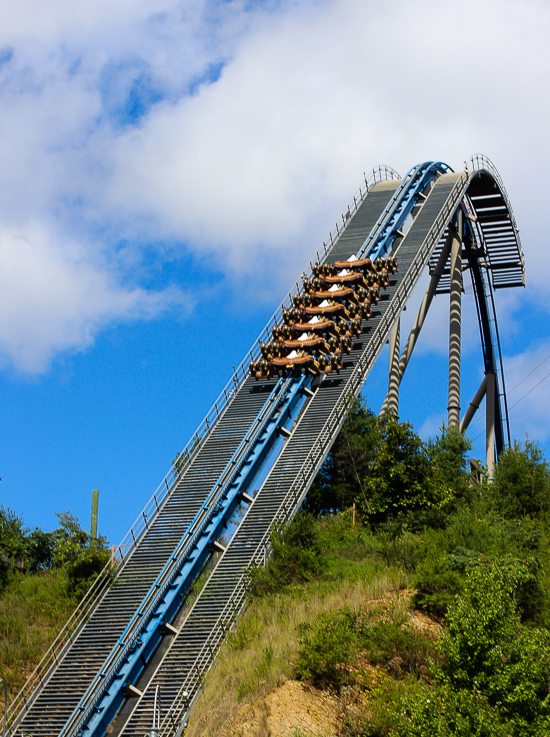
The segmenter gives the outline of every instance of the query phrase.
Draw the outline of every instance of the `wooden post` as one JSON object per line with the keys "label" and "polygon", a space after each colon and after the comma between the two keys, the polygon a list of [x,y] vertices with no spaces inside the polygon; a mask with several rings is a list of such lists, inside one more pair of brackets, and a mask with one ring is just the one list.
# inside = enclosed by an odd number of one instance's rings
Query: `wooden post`
{"label": "wooden post", "polygon": [[94,489],[92,493],[91,525],[90,538],[93,540],[97,539],[98,515],[99,491],[98,489]]}

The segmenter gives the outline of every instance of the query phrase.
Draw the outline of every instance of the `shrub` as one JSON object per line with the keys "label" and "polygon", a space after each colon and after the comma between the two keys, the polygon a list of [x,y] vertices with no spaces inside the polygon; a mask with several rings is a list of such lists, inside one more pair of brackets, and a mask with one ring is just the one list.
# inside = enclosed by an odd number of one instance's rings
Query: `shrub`
{"label": "shrub", "polygon": [[311,624],[302,624],[299,631],[300,647],[295,672],[296,677],[302,680],[311,680],[317,687],[325,687],[329,686],[340,688],[350,680],[350,664],[357,649],[356,617],[350,610],[346,609],[336,613],[324,613]]}
{"label": "shrub", "polygon": [[104,568],[110,561],[110,551],[97,545],[93,545],[89,547],[83,548],[68,561],[65,568],[67,576],[67,585],[69,593],[80,599],[84,596]]}
{"label": "shrub", "polygon": [[525,515],[538,515],[549,510],[550,504],[550,470],[540,447],[535,443],[527,439],[522,447],[516,440],[512,448],[507,449],[500,455],[498,464],[495,471],[492,495],[496,509],[505,517],[513,517]]}
{"label": "shrub", "polygon": [[253,595],[258,596],[279,591],[291,584],[305,582],[320,574],[324,569],[326,562],[320,542],[318,530],[313,516],[300,511],[290,524],[284,525],[273,531],[271,536],[272,554],[265,567],[257,567],[250,571],[251,585],[250,589]]}
{"label": "shrub", "polygon": [[446,676],[451,687],[457,690],[479,691],[492,707],[498,707],[507,720],[514,724],[514,734],[529,734],[536,724],[544,722],[550,727],[550,698],[548,692],[550,677],[550,633],[545,630],[527,628],[521,625],[516,599],[518,576],[492,563],[480,566],[468,574],[464,593],[447,614],[448,632],[441,640],[440,649],[447,662]]}

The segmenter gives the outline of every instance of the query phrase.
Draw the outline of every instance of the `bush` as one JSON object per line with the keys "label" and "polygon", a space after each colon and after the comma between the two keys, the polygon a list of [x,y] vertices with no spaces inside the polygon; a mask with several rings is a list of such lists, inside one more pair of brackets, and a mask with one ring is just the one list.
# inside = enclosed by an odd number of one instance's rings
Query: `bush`
{"label": "bush", "polygon": [[301,511],[290,524],[284,525],[273,531],[271,536],[272,554],[265,567],[256,567],[250,571],[251,584],[250,588],[252,595],[259,596],[280,591],[293,583],[301,583],[310,580],[321,573],[325,569],[326,561],[320,542],[318,531],[314,517]]}
{"label": "bush", "polygon": [[436,653],[433,642],[407,624],[405,615],[401,612],[385,612],[382,620],[382,612],[378,610],[369,614],[357,615],[347,607],[336,612],[322,614],[311,623],[303,623],[300,628],[300,648],[295,672],[296,678],[312,681],[314,685],[321,687],[329,686],[340,689],[344,686],[355,683],[361,671],[361,663],[366,661],[372,665],[383,666],[392,676],[400,678],[407,673],[419,675]]}
{"label": "bush", "polygon": [[363,624],[359,631],[359,640],[362,656],[366,658],[370,664],[383,666],[391,673],[399,677],[407,673],[420,675],[427,666],[431,658],[436,655],[433,642],[417,630],[407,624],[405,616],[397,614],[377,621],[373,624]]}
{"label": "bush", "polygon": [[297,663],[295,667],[295,676],[302,680],[311,680],[314,685],[321,688],[329,686],[339,689],[351,679],[350,664],[357,650],[358,642],[356,627],[356,617],[350,610],[346,609],[336,613],[325,613],[320,616],[311,624],[302,624],[299,631],[300,641],[300,647]]}
{"label": "bush", "polygon": [[68,589],[69,593],[80,599],[84,596],[101,572],[109,562],[111,557],[110,551],[97,545],[92,545],[89,547],[83,548],[67,562],[65,569],[67,575]]}
{"label": "bush", "polygon": [[440,649],[447,662],[446,676],[453,689],[482,693],[492,707],[498,708],[506,720],[514,724],[514,735],[530,734],[530,729],[542,721],[550,727],[550,698],[548,692],[550,677],[550,633],[545,630],[527,628],[521,625],[516,599],[518,576],[493,563],[479,566],[468,575],[464,593],[447,614],[448,632],[441,640]]}
{"label": "bush", "polygon": [[506,724],[501,721],[499,711],[491,707],[485,696],[476,691],[455,690],[446,684],[437,689],[424,687],[423,691],[403,700],[397,720],[399,737],[510,737],[510,732]]}
{"label": "bush", "polygon": [[495,470],[492,494],[496,509],[504,516],[510,518],[526,515],[539,515],[548,511],[550,504],[550,472],[548,465],[540,448],[536,443],[527,439],[522,447],[516,440],[512,448],[507,449],[500,455],[498,464]]}

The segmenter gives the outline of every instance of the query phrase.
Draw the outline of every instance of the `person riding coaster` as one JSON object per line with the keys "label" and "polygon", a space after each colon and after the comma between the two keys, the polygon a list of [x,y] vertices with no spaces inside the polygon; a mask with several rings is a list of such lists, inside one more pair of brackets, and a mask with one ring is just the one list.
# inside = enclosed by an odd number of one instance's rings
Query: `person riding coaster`
{"label": "person riding coaster", "polygon": [[350,316],[350,320],[352,319],[360,321],[364,319],[365,320],[372,316],[372,308],[370,303],[366,302],[355,306],[355,305],[350,306],[349,312]]}
{"label": "person riding coaster", "polygon": [[387,266],[386,260],[379,257],[375,261],[374,265],[377,273],[381,279],[382,282],[387,286],[389,282],[390,271]]}
{"label": "person riding coaster", "polygon": [[358,336],[362,331],[362,321],[360,317],[350,319],[350,331],[353,336]]}
{"label": "person riding coaster", "polygon": [[289,325],[283,324],[282,326],[274,325],[271,330],[273,339],[279,343],[292,338],[292,331]]}
{"label": "person riding coaster", "polygon": [[397,270],[397,259],[394,257],[390,257],[386,259],[386,267],[391,274],[395,273]]}
{"label": "person riding coaster", "polygon": [[282,316],[284,323],[290,326],[294,323],[297,322],[301,319],[301,314],[299,309],[295,307],[289,309],[284,307],[282,310]]}
{"label": "person riding coaster", "polygon": [[275,371],[269,363],[264,359],[263,359],[258,362],[251,361],[249,365],[250,374],[257,380],[262,379],[266,379],[270,378],[275,375]]}
{"label": "person riding coaster", "polygon": [[332,264],[327,263],[321,264],[323,265],[317,263],[312,267],[312,271],[315,277],[331,276],[335,274],[336,270]]}

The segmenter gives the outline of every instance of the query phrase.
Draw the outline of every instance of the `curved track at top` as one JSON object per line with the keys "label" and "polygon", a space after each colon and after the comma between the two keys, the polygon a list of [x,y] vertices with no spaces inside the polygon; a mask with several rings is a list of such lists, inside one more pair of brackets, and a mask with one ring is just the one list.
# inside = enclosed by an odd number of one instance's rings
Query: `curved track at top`
{"label": "curved track at top", "polygon": [[[345,359],[340,373],[280,380],[275,377],[257,381],[248,374],[248,356],[180,458],[176,475],[166,478],[130,535],[113,579],[101,578],[80,611],[24,689],[10,714],[10,735],[44,736],[79,735],[145,735],[151,727],[156,693],[161,697],[160,735],[181,734],[193,702],[226,634],[244,608],[248,567],[264,562],[273,525],[294,515],[343,423],[348,393],[358,394],[427,263],[432,265],[460,207],[465,215],[464,254],[473,276],[486,370],[496,372],[499,380],[498,450],[506,444],[507,426],[504,389],[492,289],[524,284],[524,264],[517,230],[506,192],[492,165],[482,157],[473,157],[467,170],[455,173],[441,163],[416,166],[402,181],[386,173],[360,192],[312,261],[332,263],[357,254],[396,256],[399,268]],[[185,606],[185,594],[207,559],[217,557],[212,576],[190,609]],[[227,545],[218,541],[239,506],[244,514]],[[269,340],[271,327],[281,318],[278,310],[260,338]],[[257,345],[250,356],[259,358]]]}

